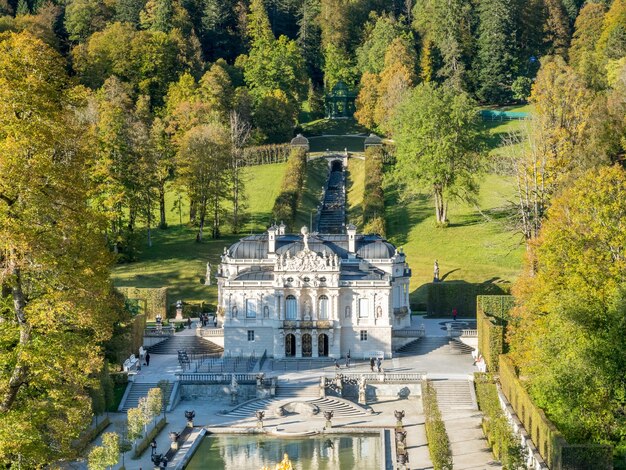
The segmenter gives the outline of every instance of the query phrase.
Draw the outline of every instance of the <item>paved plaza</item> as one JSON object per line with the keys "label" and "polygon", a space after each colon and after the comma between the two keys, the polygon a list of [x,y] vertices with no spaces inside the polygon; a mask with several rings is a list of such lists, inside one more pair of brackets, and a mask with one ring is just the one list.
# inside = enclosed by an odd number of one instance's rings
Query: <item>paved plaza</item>
{"label": "paved plaza", "polygon": [[[445,319],[426,319],[414,317],[413,327],[423,326],[427,337],[420,339],[421,349],[384,361],[382,365],[385,372],[425,372],[438,389],[440,407],[450,439],[455,469],[492,469],[500,467],[493,457],[483,436],[480,424],[482,414],[478,411],[470,380],[476,370],[471,355],[449,348]],[[394,410],[404,410],[410,469],[432,469],[425,434],[421,398],[411,397],[407,399],[393,398],[368,403],[366,412],[339,415],[333,418],[333,430],[355,431],[366,429],[394,428],[395,424]],[[158,453],[165,453],[170,446],[169,431],[182,431],[186,424],[184,410],[194,410],[196,414],[194,425],[207,428],[212,431],[244,431],[256,428],[256,419],[253,412],[226,414],[222,412],[235,408],[226,400],[195,399],[181,401],[167,416],[167,425],[156,438]],[[294,414],[278,417],[269,414],[263,421],[266,431],[293,434],[311,431],[323,431],[326,419],[320,414],[313,416]],[[162,380],[175,381],[177,372],[181,372],[177,356],[170,354],[151,354],[150,367],[143,366],[134,379],[138,383],[156,383]],[[319,382],[320,375],[337,372],[335,366],[308,370],[280,372],[271,370],[271,361],[266,361],[262,370],[266,376],[278,376],[282,382]],[[125,457],[125,469],[152,469],[149,450],[138,460],[130,460],[130,451]],[[109,413],[113,424],[106,430],[123,433],[126,421],[126,413]],[[370,372],[369,362],[364,361],[353,362],[348,370],[342,360],[340,372]],[[195,329],[185,329],[176,335],[194,335]],[[167,468],[174,468],[183,453],[179,452],[176,458]],[[281,398],[275,398],[275,407],[281,403]],[[293,401],[284,397],[283,402]],[[360,406],[353,404],[357,412]],[[455,390],[447,391],[451,385]]]}

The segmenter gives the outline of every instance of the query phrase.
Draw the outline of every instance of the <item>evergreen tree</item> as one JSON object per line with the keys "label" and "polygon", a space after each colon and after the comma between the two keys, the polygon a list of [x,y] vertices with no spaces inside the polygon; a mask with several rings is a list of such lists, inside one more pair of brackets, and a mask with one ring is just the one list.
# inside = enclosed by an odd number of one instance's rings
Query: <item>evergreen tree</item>
{"label": "evergreen tree", "polygon": [[30,14],[30,8],[28,4],[27,0],[18,0],[16,11],[16,15],[20,16],[21,15],[25,15]]}
{"label": "evergreen tree", "polygon": [[602,31],[605,9],[603,5],[599,3],[588,3],[581,10],[575,24],[575,29],[569,52],[570,65],[574,68],[584,81],[588,87],[598,90],[603,88],[606,82],[604,73],[602,72],[596,50],[596,46],[600,37]]}
{"label": "evergreen tree", "polygon": [[120,22],[131,24],[135,26],[139,26],[140,20],[140,13],[145,6],[147,0],[116,0],[115,5],[115,19]]}
{"label": "evergreen tree", "polygon": [[479,17],[476,62],[476,92],[479,99],[491,103],[504,103],[511,99],[511,86],[518,73],[518,67],[515,47],[517,10],[515,0],[481,0],[478,11]]}
{"label": "evergreen tree", "polygon": [[356,49],[357,67],[361,74],[367,72],[376,73],[380,73],[384,66],[385,54],[392,41],[402,33],[402,28],[394,19],[387,16],[373,17],[366,27],[365,41]]}
{"label": "evergreen tree", "polygon": [[143,11],[140,14],[140,20],[141,26],[145,29],[167,33],[173,28],[173,19],[174,13],[173,0],[148,0]]}

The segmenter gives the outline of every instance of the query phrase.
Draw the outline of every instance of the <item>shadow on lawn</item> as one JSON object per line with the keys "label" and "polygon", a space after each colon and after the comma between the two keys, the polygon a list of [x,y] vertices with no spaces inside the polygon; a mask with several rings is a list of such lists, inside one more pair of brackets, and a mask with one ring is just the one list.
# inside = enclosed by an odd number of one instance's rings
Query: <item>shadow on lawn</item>
{"label": "shadow on lawn", "polygon": [[439,283],[426,283],[421,285],[410,294],[412,310],[421,311],[426,311],[428,315],[437,316],[451,316],[452,310],[456,308],[459,317],[476,317],[476,296],[481,295],[506,295],[510,293],[510,282],[497,277],[490,278],[482,282],[472,283],[462,280],[443,281],[454,271],[447,272]]}

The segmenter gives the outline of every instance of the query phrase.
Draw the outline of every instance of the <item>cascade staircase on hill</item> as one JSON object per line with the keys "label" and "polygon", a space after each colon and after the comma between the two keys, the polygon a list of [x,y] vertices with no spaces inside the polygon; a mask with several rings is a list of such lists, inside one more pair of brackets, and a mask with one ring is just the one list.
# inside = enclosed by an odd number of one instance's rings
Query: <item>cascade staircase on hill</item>
{"label": "cascade staircase on hill", "polygon": [[223,352],[223,348],[220,346],[207,340],[194,335],[175,335],[162,342],[148,348],[149,354],[176,354],[183,349],[188,354],[217,354]]}
{"label": "cascade staircase on hill", "polygon": [[329,176],[327,188],[325,192],[322,207],[317,226],[317,231],[321,233],[342,233],[345,219],[345,182],[343,168],[333,168]]}
{"label": "cascade staircase on hill", "polygon": [[413,341],[399,348],[397,352],[401,355],[405,356],[416,355],[423,355],[431,353],[439,353],[449,355],[454,355],[471,354],[473,348],[463,343],[456,339],[451,339],[447,337],[430,337],[426,336]]}
{"label": "cascade staircase on hill", "polygon": [[[120,404],[118,411],[125,412],[130,408],[134,408],[138,406],[139,399],[147,396],[149,390],[153,388],[158,388],[158,383],[142,383],[132,382],[128,385],[131,387],[125,401]],[[169,399],[174,383],[168,382],[164,395]]]}

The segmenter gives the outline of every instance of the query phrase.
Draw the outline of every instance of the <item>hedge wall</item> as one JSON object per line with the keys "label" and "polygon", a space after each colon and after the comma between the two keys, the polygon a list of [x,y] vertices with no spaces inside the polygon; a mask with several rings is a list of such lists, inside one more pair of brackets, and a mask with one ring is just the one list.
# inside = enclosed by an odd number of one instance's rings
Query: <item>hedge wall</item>
{"label": "hedge wall", "polygon": [[495,382],[490,374],[475,373],[474,382],[478,404],[480,409],[483,413],[482,425],[483,431],[496,458],[502,462],[504,469],[514,469],[523,468],[523,459],[522,448],[519,440],[513,433],[508,421],[501,408]]}
{"label": "hedge wall", "polygon": [[502,325],[497,325],[493,322],[492,318],[486,315],[482,310],[478,309],[477,316],[478,344],[478,350],[485,360],[490,372],[497,372],[499,365],[499,357],[504,351],[504,341],[505,327]]}
{"label": "hedge wall", "polygon": [[431,315],[441,315],[451,317],[453,308],[456,308],[460,317],[468,317],[473,318],[476,314],[477,297],[480,295],[500,295],[506,293],[503,287],[499,285],[491,283],[469,283],[462,281],[446,281],[442,282],[427,284],[427,312]]}
{"label": "hedge wall", "polygon": [[383,236],[385,235],[385,215],[384,195],[382,187],[383,183],[383,150],[379,147],[369,147],[365,149],[365,179],[363,197],[363,233],[377,233]]}
{"label": "hedge wall", "polygon": [[478,295],[476,301],[477,309],[492,317],[506,321],[510,318],[510,312],[514,305],[514,297],[510,295]]}
{"label": "hedge wall", "polygon": [[612,450],[611,446],[593,445],[571,445],[567,443],[561,434],[540,408],[535,405],[518,377],[512,361],[505,355],[501,355],[499,359],[500,381],[502,390],[541,455],[551,469],[556,470],[584,470],[592,468],[596,470],[609,470],[613,468],[612,455]]}
{"label": "hedge wall", "polygon": [[120,287],[116,289],[123,294],[128,299],[138,300],[143,306],[147,319],[154,320],[157,314],[159,314],[166,319],[168,300],[167,287],[155,288]]}
{"label": "hedge wall", "polygon": [[514,300],[513,296],[505,295],[478,295],[476,301],[476,312],[478,335],[478,349],[487,363],[489,371],[496,372],[499,366],[499,355],[507,352],[505,341],[506,325],[509,318],[510,312],[514,304]]}
{"label": "hedge wall", "polygon": [[452,456],[450,448],[450,443],[438,405],[435,389],[430,381],[424,381],[422,384],[422,395],[425,423],[425,428],[430,456],[434,470],[452,470],[453,466]]}
{"label": "hedge wall", "polygon": [[300,148],[293,148],[290,153],[280,192],[276,199],[272,212],[272,216],[274,220],[283,222],[292,230],[295,218],[299,200],[302,192],[305,177],[306,167],[306,153],[304,149]]}

